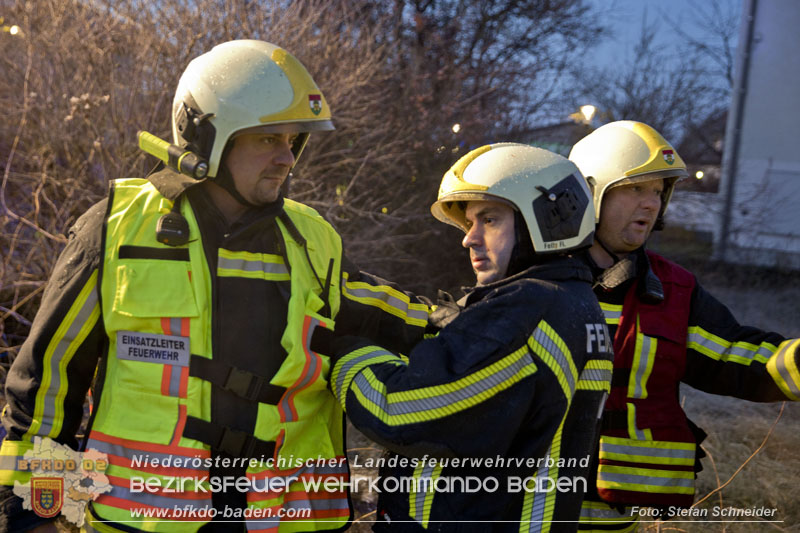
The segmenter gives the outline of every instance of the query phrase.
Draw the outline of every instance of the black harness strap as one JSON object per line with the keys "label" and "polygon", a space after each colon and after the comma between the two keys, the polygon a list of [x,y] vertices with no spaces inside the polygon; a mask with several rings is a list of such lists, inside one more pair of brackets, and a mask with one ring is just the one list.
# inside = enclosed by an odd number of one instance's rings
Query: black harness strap
{"label": "black harness strap", "polygon": [[193,354],[190,360],[189,375],[209,382],[221,388],[248,400],[273,405],[277,405],[287,388],[270,384],[268,379],[250,372],[236,368],[225,363]]}
{"label": "black harness strap", "polygon": [[182,436],[202,442],[210,446],[213,450],[223,452],[233,457],[246,457],[250,458],[273,457],[275,449],[275,442],[261,440],[245,432],[215,423],[207,421],[188,415]]}

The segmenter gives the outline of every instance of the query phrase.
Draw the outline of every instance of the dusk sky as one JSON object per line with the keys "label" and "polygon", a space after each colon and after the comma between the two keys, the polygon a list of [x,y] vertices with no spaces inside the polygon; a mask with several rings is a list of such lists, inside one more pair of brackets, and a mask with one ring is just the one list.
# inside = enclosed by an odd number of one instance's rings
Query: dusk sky
{"label": "dusk sky", "polygon": [[[709,0],[627,0],[589,0],[590,4],[603,11],[603,16],[600,22],[611,28],[612,36],[596,49],[597,61],[604,64],[612,64],[620,59],[624,60],[630,57],[632,48],[640,38],[645,17],[648,26],[657,24],[657,41],[667,47],[676,48],[675,34],[670,20],[678,22],[686,32],[692,35],[701,36],[703,31],[698,22],[700,11],[710,12],[713,1]],[[742,7],[742,0],[716,0],[726,13],[738,15]]]}

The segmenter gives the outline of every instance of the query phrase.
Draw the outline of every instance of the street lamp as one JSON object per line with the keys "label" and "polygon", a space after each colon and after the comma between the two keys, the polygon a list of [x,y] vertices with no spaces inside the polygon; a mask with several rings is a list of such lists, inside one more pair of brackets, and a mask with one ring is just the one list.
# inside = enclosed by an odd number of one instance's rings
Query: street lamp
{"label": "street lamp", "polygon": [[580,106],[580,112],[583,117],[585,123],[590,124],[595,115],[597,110],[595,106],[590,104]]}

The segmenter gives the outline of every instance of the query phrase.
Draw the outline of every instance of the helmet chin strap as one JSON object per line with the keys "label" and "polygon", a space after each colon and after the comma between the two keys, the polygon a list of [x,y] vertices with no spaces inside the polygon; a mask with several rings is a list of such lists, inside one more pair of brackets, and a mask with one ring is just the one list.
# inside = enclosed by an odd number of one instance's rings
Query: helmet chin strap
{"label": "helmet chin strap", "polygon": [[246,200],[236,188],[233,178],[225,163],[223,163],[218,170],[217,176],[213,178],[213,182],[221,187],[225,190],[239,203],[244,206],[251,208],[257,208],[260,207]]}
{"label": "helmet chin strap", "polygon": [[608,248],[599,237],[595,231],[595,240],[602,248],[612,259],[614,264],[619,263],[620,259],[617,255]]}
{"label": "helmet chin strap", "polygon": [[512,250],[505,277],[507,277],[523,271],[537,263],[539,258],[534,250],[530,235],[524,218],[520,212],[515,209],[514,214],[515,244]]}

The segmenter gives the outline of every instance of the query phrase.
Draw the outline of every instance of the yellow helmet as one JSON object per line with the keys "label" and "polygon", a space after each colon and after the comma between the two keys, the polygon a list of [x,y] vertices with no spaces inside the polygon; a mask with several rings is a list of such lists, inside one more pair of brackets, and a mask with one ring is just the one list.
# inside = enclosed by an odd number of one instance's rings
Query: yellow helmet
{"label": "yellow helmet", "polygon": [[560,155],[543,149],[516,143],[497,143],[474,149],[458,160],[443,177],[436,202],[431,207],[432,214],[438,219],[467,231],[464,202],[475,200],[499,201],[508,204],[521,214],[527,226],[535,253],[559,253],[591,245],[594,231],[594,215],[589,188],[575,164]]}
{"label": "yellow helmet", "polygon": [[665,178],[659,221],[662,218],[670,199],[677,180],[688,176],[685,163],[670,144],[655,129],[641,122],[631,121],[617,121],[602,126],[575,144],[569,155],[569,159],[574,162],[592,185],[596,216],[599,221],[603,198],[606,191],[615,186],[641,181]]}
{"label": "yellow helmet", "polygon": [[255,40],[235,40],[218,45],[190,62],[179,81],[172,106],[172,131],[174,144],[185,147],[208,159],[210,178],[217,175],[224,148],[234,136],[244,133],[300,133],[293,147],[295,159],[299,158],[311,131],[334,130],[330,110],[322,93],[303,65],[287,51],[271,43]]}

